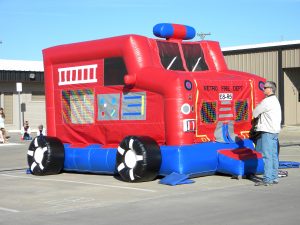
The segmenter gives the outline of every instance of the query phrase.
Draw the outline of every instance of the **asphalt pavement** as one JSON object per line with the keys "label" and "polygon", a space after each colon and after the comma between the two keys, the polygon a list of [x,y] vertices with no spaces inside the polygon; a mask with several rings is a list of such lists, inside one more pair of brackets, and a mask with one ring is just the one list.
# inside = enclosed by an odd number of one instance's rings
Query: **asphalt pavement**
{"label": "asphalt pavement", "polygon": [[[46,176],[35,176],[26,173],[27,165],[27,151],[30,141],[21,141],[19,133],[11,132],[10,144],[0,145],[0,225],[32,225],[41,224],[46,225],[54,224],[75,225],[79,224],[100,225],[134,224],[152,225],[156,224],[171,225],[183,224],[188,225],[198,224],[211,225],[251,225],[255,224],[270,225],[299,225],[300,173],[300,168],[287,169],[289,176],[280,179],[279,184],[267,187],[254,187],[254,180],[246,179],[237,180],[225,175],[217,175],[194,178],[195,183],[173,186],[159,184],[159,178],[151,182],[137,183],[128,183],[120,181],[117,177],[104,175],[69,173],[64,172],[58,175]],[[279,160],[300,162],[300,127],[284,127],[280,135],[281,151]]]}

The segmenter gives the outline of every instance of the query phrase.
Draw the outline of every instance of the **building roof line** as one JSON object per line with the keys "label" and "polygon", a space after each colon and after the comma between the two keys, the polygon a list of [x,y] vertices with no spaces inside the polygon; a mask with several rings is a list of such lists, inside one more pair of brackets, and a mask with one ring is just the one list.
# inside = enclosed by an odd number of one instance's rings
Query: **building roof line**
{"label": "building roof line", "polygon": [[277,42],[263,43],[259,44],[245,45],[236,46],[228,47],[223,47],[222,50],[223,52],[230,51],[240,50],[255,49],[262,48],[277,47],[284,46],[295,45],[300,44],[300,40],[295,40],[291,41],[283,41]]}
{"label": "building roof line", "polygon": [[0,70],[11,71],[25,71],[40,72],[44,72],[44,70],[43,61],[37,61],[19,60],[14,60],[0,59]]}

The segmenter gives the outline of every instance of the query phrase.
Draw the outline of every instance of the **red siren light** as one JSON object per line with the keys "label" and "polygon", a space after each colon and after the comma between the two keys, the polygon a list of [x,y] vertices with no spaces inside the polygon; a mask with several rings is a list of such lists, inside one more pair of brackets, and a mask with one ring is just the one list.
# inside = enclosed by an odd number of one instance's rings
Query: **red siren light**
{"label": "red siren light", "polygon": [[192,27],[184,25],[167,23],[161,23],[156,25],[155,25],[153,29],[153,34],[158,37],[169,39],[172,38],[172,39],[176,39],[187,40],[192,39],[195,37],[196,33],[195,29]]}

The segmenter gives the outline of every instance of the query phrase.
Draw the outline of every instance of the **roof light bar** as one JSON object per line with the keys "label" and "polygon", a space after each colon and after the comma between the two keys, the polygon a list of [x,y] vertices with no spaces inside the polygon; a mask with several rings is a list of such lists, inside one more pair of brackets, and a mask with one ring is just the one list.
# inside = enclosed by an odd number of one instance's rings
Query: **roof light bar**
{"label": "roof light bar", "polygon": [[172,38],[172,39],[176,39],[187,40],[192,39],[195,37],[196,33],[195,29],[192,27],[184,25],[167,23],[161,23],[156,25],[155,25],[153,29],[153,34],[158,37],[169,39]]}

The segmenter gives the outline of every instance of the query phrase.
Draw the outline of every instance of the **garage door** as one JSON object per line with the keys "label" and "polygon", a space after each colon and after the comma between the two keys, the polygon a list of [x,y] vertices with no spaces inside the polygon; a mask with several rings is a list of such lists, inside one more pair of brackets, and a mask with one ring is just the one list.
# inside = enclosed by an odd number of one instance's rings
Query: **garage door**
{"label": "garage door", "polygon": [[13,93],[4,93],[4,102],[3,106],[5,114],[5,124],[13,124]]}
{"label": "garage door", "polygon": [[284,88],[285,116],[285,125],[300,125],[300,69],[298,68],[293,68],[291,69],[285,69],[284,72]]}

